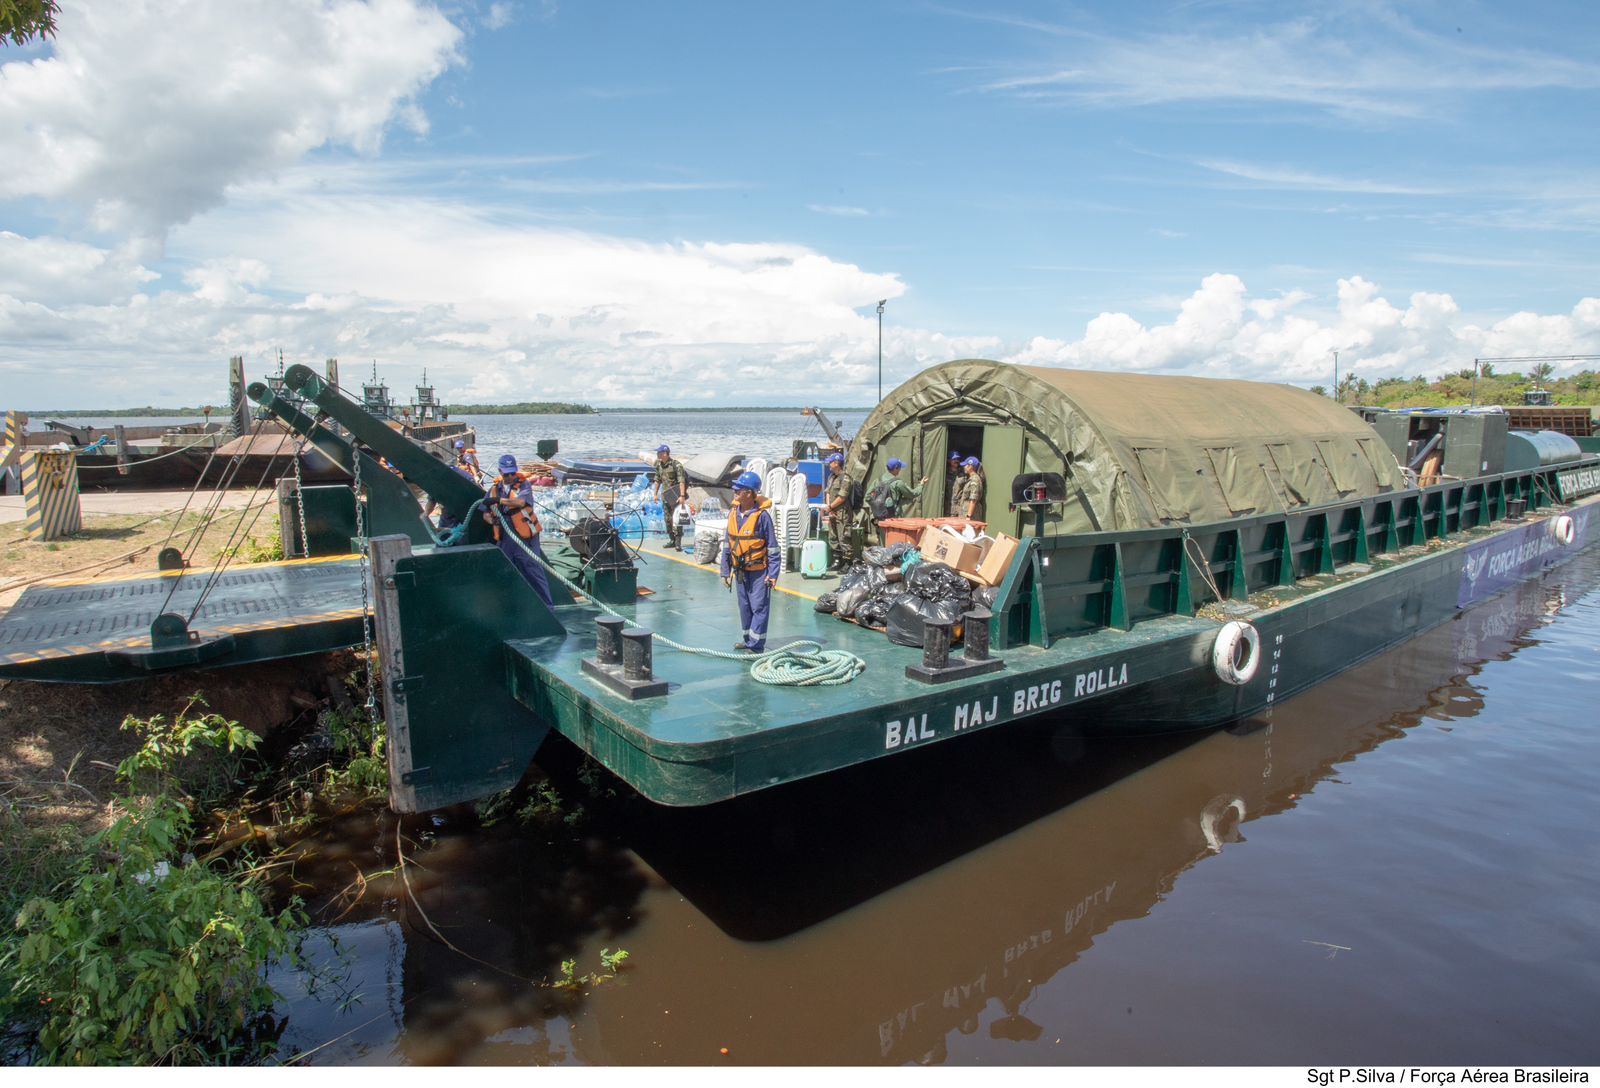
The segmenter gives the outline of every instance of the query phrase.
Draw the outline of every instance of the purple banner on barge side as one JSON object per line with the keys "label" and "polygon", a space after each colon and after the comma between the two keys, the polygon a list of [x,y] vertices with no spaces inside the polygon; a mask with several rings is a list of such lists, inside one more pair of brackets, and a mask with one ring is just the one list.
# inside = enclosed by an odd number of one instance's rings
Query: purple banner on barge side
{"label": "purple banner on barge side", "polygon": [[1462,578],[1458,594],[1458,607],[1462,608],[1495,595],[1517,584],[1542,568],[1576,552],[1588,543],[1594,505],[1588,504],[1570,510],[1574,530],[1572,543],[1563,545],[1554,532],[1555,517],[1532,522],[1522,529],[1469,545],[1465,552]]}

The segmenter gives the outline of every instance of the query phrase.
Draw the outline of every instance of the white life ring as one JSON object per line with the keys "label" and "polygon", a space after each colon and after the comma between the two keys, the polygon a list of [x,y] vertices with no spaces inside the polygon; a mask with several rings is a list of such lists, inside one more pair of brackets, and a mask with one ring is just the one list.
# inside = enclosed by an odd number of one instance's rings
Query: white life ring
{"label": "white life ring", "polygon": [[1575,541],[1575,524],[1571,515],[1563,514],[1552,518],[1549,523],[1549,530],[1552,536],[1563,546],[1570,545]]}
{"label": "white life ring", "polygon": [[[1212,663],[1218,677],[1228,684],[1236,686],[1247,684],[1255,675],[1260,662],[1260,637],[1253,625],[1239,621],[1228,621],[1218,632],[1213,646]],[[1244,654],[1241,659],[1241,646]]]}

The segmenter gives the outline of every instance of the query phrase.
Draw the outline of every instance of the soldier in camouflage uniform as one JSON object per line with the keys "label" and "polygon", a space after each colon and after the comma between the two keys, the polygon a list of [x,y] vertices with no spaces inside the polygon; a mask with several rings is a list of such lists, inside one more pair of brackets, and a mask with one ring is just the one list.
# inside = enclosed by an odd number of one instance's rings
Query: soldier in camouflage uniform
{"label": "soldier in camouflage uniform", "polygon": [[[914,488],[899,477],[905,466],[903,461],[898,458],[891,458],[886,465],[886,474],[875,483],[873,491],[886,488],[885,500],[890,508],[889,518],[902,518],[911,510],[913,501],[921,497],[923,489],[928,482],[928,477],[924,476]],[[878,540],[881,547],[885,541],[885,530],[878,528]]]}
{"label": "soldier in camouflage uniform", "polygon": [[843,455],[834,452],[826,461],[830,477],[826,492],[827,507],[829,518],[829,536],[834,568],[847,569],[855,560],[853,536],[855,512],[851,505],[852,479],[844,472]]}
{"label": "soldier in camouflage uniform", "polygon": [[947,466],[945,489],[945,508],[946,516],[954,517],[962,516],[962,508],[960,502],[960,493],[965,480],[964,472],[961,466],[961,454],[957,451],[951,449]]}
{"label": "soldier in camouflage uniform", "polygon": [[687,507],[689,482],[686,471],[679,461],[671,457],[669,445],[658,446],[655,470],[655,499],[661,502],[663,493],[667,494],[672,501],[662,503],[669,543],[666,547],[682,551],[682,528],[677,522],[676,513],[679,506]]}
{"label": "soldier in camouflage uniform", "polygon": [[981,464],[976,457],[967,457],[961,464],[963,469],[967,474],[962,484],[959,496],[959,512],[955,515],[975,521],[985,521],[985,481],[981,473]]}

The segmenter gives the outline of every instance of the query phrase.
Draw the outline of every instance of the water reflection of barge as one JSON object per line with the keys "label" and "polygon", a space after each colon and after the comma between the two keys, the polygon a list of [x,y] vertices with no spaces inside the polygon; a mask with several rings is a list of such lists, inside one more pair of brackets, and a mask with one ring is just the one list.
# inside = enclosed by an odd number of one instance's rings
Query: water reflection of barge
{"label": "water reflection of barge", "polygon": [[[1315,691],[1205,738],[1147,738],[1135,744],[1083,738],[1070,720],[1041,720],[1010,735],[967,744],[961,757],[929,750],[918,768],[886,764],[858,768],[846,778],[750,798],[716,809],[653,814],[630,825],[626,842],[677,891],[725,931],[741,938],[776,942],[804,928],[809,955],[822,962],[847,964],[851,984],[839,984],[816,1036],[830,1041],[830,1063],[941,1064],[950,1038],[986,1027],[992,1038],[1032,1041],[1041,1029],[1026,1017],[1029,1000],[1119,923],[1147,917],[1191,870],[1245,838],[1252,823],[1288,811],[1355,760],[1434,716],[1456,721],[1478,715],[1485,698],[1475,679],[1487,662],[1511,659],[1563,603],[1560,586],[1527,585],[1484,604]],[[727,976],[672,1017],[692,1038],[714,1038],[718,1025],[745,1023],[746,979]],[[605,1015],[623,1024],[647,1017],[651,994],[610,994]],[[1006,885],[976,878],[963,856],[980,849],[982,873],[1012,874]],[[706,950],[698,943],[660,969],[668,978]],[[597,1062],[640,1060],[611,1048]],[[807,1060],[781,1051],[770,1060]]]}
{"label": "water reflection of barge", "polygon": [[[907,760],[858,766],[831,778],[704,809],[666,811],[628,797],[592,812],[584,835],[527,836],[443,824],[437,845],[420,855],[429,918],[493,971],[426,937],[420,924],[389,923],[377,941],[368,923],[340,932],[371,951],[357,965],[374,986],[372,1006],[391,1010],[350,1055],[443,1063],[701,1064],[718,1045],[733,1043],[735,1061],[783,1064],[941,1064],[963,1035],[1046,1045],[1032,1000],[1120,924],[1146,918],[1196,868],[1250,835],[1250,825],[1289,811],[1360,758],[1431,718],[1470,719],[1485,705],[1478,676],[1486,662],[1508,660],[1530,644],[1526,636],[1562,606],[1564,588],[1558,584],[1522,586],[1272,712],[1203,738],[1084,739],[1069,721],[1048,718],[962,746],[928,749]],[[596,991],[582,1008],[553,1009],[500,973],[545,976],[564,958],[620,945],[633,949],[650,973]],[[291,1030],[306,1047],[349,1026],[309,1007],[291,1014]],[[586,797],[574,765],[552,768],[562,796]],[[688,995],[670,980],[710,978]],[[335,887],[346,878],[330,857],[327,877]],[[1019,1060],[1038,1062],[1046,1050],[1018,1049]],[[337,1042],[325,1057],[347,1061]]]}

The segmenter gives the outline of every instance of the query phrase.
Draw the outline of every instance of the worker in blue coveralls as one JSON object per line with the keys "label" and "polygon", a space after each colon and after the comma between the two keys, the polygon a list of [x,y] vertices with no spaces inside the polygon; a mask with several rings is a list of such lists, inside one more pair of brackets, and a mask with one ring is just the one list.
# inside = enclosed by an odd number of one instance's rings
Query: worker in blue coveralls
{"label": "worker in blue coveralls", "polygon": [[[541,525],[533,509],[532,489],[526,478],[518,470],[518,463],[513,455],[505,454],[498,461],[500,476],[489,485],[485,501],[485,519],[492,527],[494,539],[500,549],[548,607],[553,607],[553,600],[543,568],[528,552],[532,552],[543,559],[540,543]],[[503,514],[516,536],[504,533],[499,515]]]}
{"label": "worker in blue coveralls", "polygon": [[771,501],[760,496],[761,477],[746,470],[733,481],[733,507],[729,515],[726,540],[720,556],[719,569],[724,582],[734,587],[742,626],[742,639],[733,649],[759,653],[764,651],[770,611],[771,594],[780,570],[780,558],[774,524],[770,513]]}

